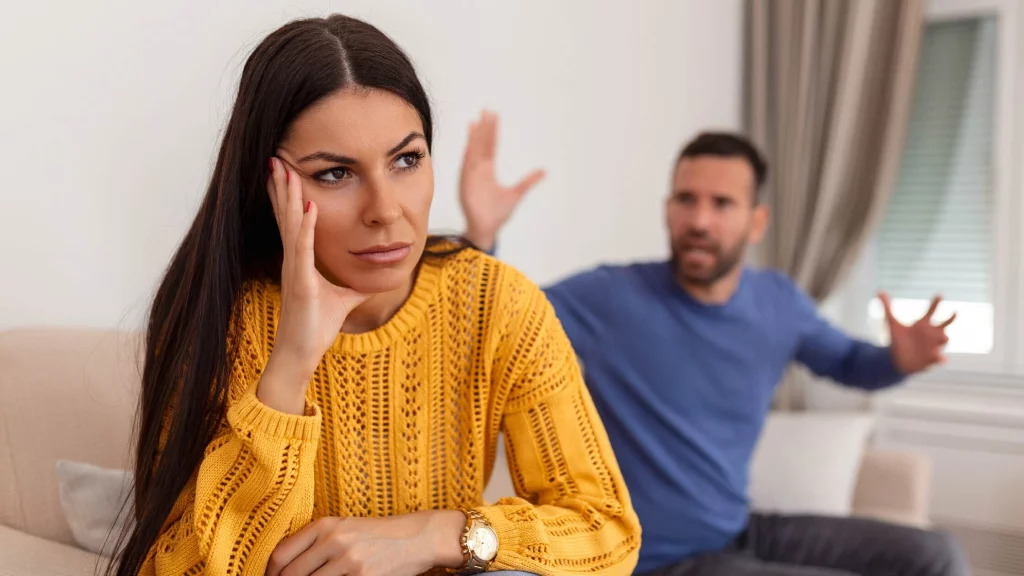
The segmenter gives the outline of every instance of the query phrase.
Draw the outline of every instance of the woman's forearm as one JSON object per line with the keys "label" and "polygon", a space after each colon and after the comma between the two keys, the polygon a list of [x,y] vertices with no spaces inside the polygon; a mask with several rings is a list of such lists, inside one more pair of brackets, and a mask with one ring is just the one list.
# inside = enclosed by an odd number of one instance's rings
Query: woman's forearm
{"label": "woman's forearm", "polygon": [[408,515],[409,519],[420,527],[417,531],[421,534],[422,550],[430,555],[430,564],[437,567],[454,568],[462,567],[464,560],[460,539],[466,524],[466,517],[462,512],[454,510],[441,510],[418,512]]}
{"label": "woman's forearm", "polygon": [[272,353],[259,382],[256,393],[258,399],[267,406],[277,411],[289,414],[301,415],[305,414],[305,391],[312,376],[304,366],[309,363],[295,362],[291,361],[280,354]]}

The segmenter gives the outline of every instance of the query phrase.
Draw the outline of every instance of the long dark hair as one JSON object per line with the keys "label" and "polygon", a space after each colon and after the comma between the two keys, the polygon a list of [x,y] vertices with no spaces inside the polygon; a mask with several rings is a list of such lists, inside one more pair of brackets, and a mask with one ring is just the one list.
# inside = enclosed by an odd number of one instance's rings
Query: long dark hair
{"label": "long dark hair", "polygon": [[[432,141],[432,121],[428,98],[407,55],[388,37],[370,24],[337,14],[328,18],[298,20],[279,28],[259,44],[245,63],[236,99],[207,191],[196,217],[173,258],[156,293],[148,321],[136,442],[135,483],[132,505],[134,525],[121,539],[118,557],[110,568],[118,576],[136,575],[158,537],[174,503],[201,462],[204,451],[225,416],[230,359],[235,352],[226,345],[240,292],[247,281],[262,278],[279,281],[282,247],[265,186],[269,173],[269,161],[297,114],[337,90],[357,86],[388,91],[404,99],[419,112],[428,149]],[[445,242],[439,256],[458,249]]]}

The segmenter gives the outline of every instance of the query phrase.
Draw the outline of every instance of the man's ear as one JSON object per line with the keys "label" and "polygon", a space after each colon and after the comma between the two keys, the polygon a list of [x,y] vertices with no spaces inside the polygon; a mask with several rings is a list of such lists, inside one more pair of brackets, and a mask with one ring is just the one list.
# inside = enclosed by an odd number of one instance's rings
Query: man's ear
{"label": "man's ear", "polygon": [[766,232],[769,222],[769,210],[766,204],[759,202],[754,208],[753,220],[748,237],[748,243],[753,244],[759,243],[763,238]]}

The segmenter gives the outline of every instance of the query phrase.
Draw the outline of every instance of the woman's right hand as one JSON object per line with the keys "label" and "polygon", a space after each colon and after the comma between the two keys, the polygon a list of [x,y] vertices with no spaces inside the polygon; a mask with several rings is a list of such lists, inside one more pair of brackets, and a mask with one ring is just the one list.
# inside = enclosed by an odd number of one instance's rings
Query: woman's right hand
{"label": "woman's right hand", "polygon": [[303,199],[300,176],[279,158],[271,158],[271,174],[267,186],[283,245],[283,260],[281,276],[281,310],[274,347],[257,391],[257,397],[265,404],[280,411],[297,414],[304,413],[306,389],[325,352],[335,341],[348,314],[370,296],[331,283],[316,269],[314,255],[314,231],[318,210],[316,205]]}

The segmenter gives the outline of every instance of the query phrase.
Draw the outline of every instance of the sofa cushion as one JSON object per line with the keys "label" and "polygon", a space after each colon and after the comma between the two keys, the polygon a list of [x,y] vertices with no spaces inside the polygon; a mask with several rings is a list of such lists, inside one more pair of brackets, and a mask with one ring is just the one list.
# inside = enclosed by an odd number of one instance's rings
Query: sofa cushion
{"label": "sofa cushion", "polygon": [[857,487],[854,494],[853,515],[922,528],[930,528],[929,508],[931,479],[931,462],[925,454],[890,450],[871,450],[866,453],[862,464]]}
{"label": "sofa cushion", "polygon": [[752,463],[749,493],[752,507],[756,511],[795,514],[814,514],[838,516],[850,516],[861,464],[873,425],[873,416],[862,413],[805,412],[801,413],[774,413],[769,416]]}
{"label": "sofa cushion", "polygon": [[132,487],[132,476],[128,471],[102,468],[90,464],[63,460],[57,462],[60,501],[73,536],[79,547],[97,554],[110,554],[130,515],[130,509],[125,506]]}
{"label": "sofa cushion", "polygon": [[19,329],[0,332],[0,523],[43,538],[69,544],[74,542],[59,502],[56,463],[59,459],[87,462],[109,468],[125,468],[138,388],[138,338],[120,332],[60,329]]}
{"label": "sofa cushion", "polygon": [[0,527],[0,576],[94,576],[102,573],[106,565],[101,557],[74,547],[54,542],[24,533],[5,526]]}

